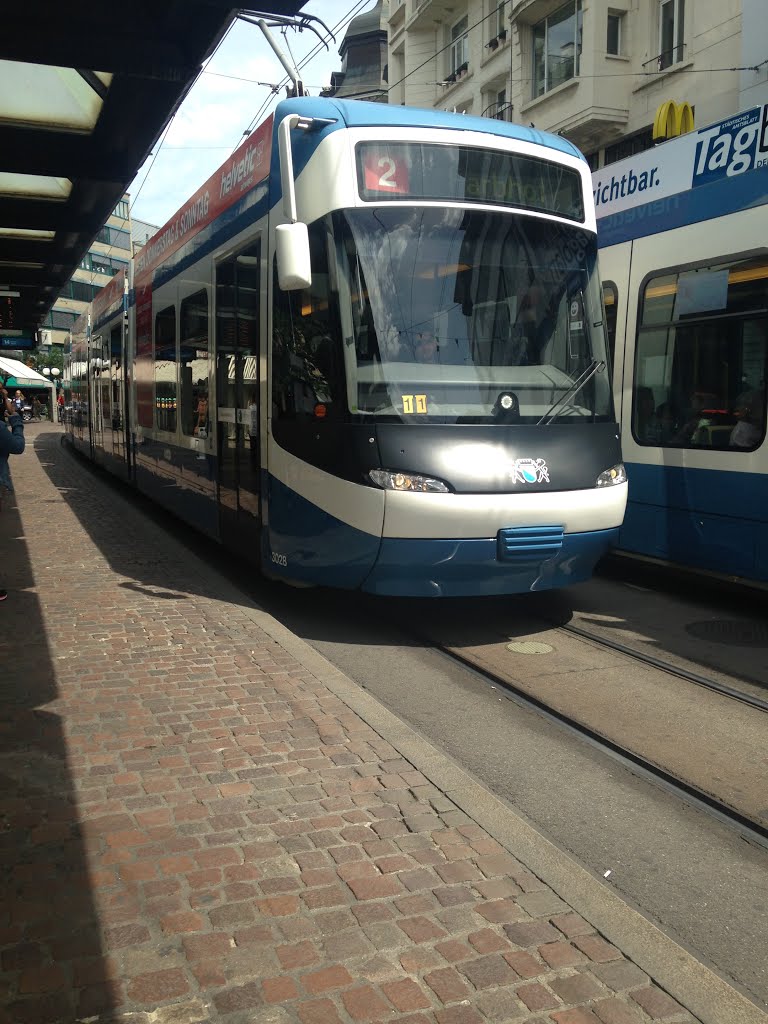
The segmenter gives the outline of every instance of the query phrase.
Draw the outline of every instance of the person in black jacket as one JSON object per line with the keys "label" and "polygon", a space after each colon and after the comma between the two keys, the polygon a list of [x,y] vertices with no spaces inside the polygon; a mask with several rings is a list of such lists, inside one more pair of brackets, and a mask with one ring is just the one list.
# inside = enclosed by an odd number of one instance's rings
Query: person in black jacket
{"label": "person in black jacket", "polygon": [[[4,490],[13,491],[8,462],[9,455],[23,453],[25,445],[24,430],[22,417],[9,397],[4,386],[0,391],[0,396],[3,417],[0,421],[0,506]],[[7,590],[0,589],[0,601],[5,600],[7,596]]]}

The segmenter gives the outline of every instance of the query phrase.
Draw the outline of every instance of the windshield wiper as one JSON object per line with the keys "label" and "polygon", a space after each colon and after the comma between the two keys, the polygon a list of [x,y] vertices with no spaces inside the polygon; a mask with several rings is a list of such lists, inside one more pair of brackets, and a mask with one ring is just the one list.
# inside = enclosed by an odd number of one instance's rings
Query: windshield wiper
{"label": "windshield wiper", "polygon": [[576,394],[581,390],[596,373],[603,370],[607,364],[603,361],[593,360],[576,380],[572,383],[570,387],[550,408],[541,418],[536,425],[550,425],[556,418],[560,409]]}

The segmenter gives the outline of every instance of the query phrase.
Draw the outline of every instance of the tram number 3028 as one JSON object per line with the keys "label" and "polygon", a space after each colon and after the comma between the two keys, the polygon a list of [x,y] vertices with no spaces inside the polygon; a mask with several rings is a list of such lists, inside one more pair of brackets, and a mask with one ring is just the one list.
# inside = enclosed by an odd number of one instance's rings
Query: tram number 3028
{"label": "tram number 3028", "polygon": [[271,561],[275,564],[283,567],[287,567],[287,555],[273,551],[271,553]]}

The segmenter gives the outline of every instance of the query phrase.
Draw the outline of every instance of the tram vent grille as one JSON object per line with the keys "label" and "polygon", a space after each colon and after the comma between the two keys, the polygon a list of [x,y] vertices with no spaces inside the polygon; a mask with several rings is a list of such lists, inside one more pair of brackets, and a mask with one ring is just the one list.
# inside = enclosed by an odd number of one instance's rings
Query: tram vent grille
{"label": "tram vent grille", "polygon": [[564,534],[562,526],[539,526],[501,529],[498,534],[498,557],[500,561],[528,562],[541,561],[555,556],[562,549]]}

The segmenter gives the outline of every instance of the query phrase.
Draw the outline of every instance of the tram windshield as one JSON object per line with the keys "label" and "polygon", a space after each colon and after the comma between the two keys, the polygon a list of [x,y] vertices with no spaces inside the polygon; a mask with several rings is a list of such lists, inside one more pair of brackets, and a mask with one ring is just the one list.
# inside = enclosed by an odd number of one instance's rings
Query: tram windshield
{"label": "tram windshield", "polygon": [[334,349],[335,383],[317,358],[308,381],[313,387],[313,400],[346,405],[346,416],[416,422],[505,423],[592,422],[613,418],[601,297],[597,276],[595,236],[578,227],[527,215],[452,208],[399,206],[340,210],[310,227],[313,285],[294,305],[293,333],[300,324],[303,336],[323,334]]}

